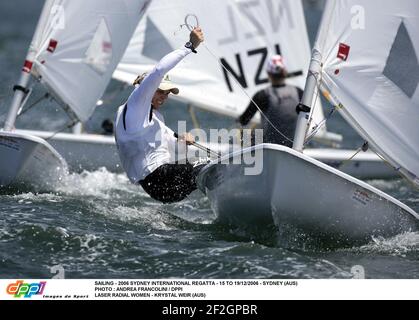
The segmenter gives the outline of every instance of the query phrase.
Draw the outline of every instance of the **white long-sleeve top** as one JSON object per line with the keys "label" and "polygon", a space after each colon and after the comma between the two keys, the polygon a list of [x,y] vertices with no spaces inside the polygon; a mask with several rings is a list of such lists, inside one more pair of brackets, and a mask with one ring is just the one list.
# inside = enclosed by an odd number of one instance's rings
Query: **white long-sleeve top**
{"label": "white long-sleeve top", "polygon": [[151,72],[147,75],[138,87],[134,89],[127,101],[127,108],[125,118],[126,130],[124,127],[123,120],[125,104],[119,107],[116,119],[116,130],[115,134],[119,155],[124,169],[131,182],[137,183],[160,166],[164,164],[172,162],[175,158],[176,144],[177,140],[174,136],[174,132],[169,128],[165,124],[163,116],[155,110],[152,110],[151,101],[164,76],[192,51],[186,48],[181,48],[170,53],[161,59]]}

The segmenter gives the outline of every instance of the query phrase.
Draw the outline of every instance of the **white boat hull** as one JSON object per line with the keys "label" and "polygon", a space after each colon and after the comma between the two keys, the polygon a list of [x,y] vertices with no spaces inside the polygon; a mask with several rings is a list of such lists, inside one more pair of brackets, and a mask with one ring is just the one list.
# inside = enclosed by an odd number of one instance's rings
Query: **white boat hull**
{"label": "white boat hull", "polygon": [[66,162],[46,141],[38,137],[11,132],[0,131],[0,188],[8,187],[48,189],[54,186],[68,171]]}
{"label": "white boat hull", "polygon": [[[263,144],[223,158],[222,163],[212,163],[205,167],[198,176],[198,186],[207,195],[220,222],[244,228],[275,224],[282,240],[288,242],[305,240],[327,242],[331,245],[344,246],[369,242],[373,236],[390,237],[406,231],[419,230],[419,216],[411,209],[397,200],[365,183],[311,158],[285,147],[268,144]],[[232,162],[253,150],[263,153],[263,169],[260,175],[244,175],[245,164],[222,164],[228,159]]]}
{"label": "white boat hull", "polygon": [[80,172],[84,170],[91,171],[104,167],[111,172],[122,172],[122,170],[115,142],[114,137],[105,135],[91,134],[58,133],[53,136],[53,132],[41,131],[17,130],[16,131],[23,134],[35,135],[43,139],[48,139],[49,142],[66,161],[71,171]]}

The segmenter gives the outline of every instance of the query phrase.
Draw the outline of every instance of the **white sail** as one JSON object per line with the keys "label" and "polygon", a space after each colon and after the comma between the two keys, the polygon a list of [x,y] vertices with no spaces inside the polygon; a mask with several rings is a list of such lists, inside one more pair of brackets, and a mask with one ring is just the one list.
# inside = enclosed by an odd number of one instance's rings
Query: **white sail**
{"label": "white sail", "polygon": [[41,77],[41,81],[53,92],[56,97],[71,108],[80,120],[86,121],[93,112],[97,101],[102,95],[116,66],[120,60],[138,23],[144,12],[150,0],[66,0],[48,0],[44,7],[43,19],[38,26],[31,45],[31,49],[35,56],[34,61],[28,61],[25,67],[35,75]]}
{"label": "white sail", "polygon": [[[267,85],[268,79],[265,70],[265,63],[268,56],[280,52],[284,57],[289,72],[301,71],[303,75],[287,80],[288,83],[304,88],[305,75],[310,59],[310,48],[301,1],[279,0],[240,1],[230,0],[153,0],[144,18],[140,23],[130,45],[112,77],[131,84],[138,74],[150,70],[161,57],[173,49],[183,46],[189,32],[185,26],[180,27],[188,16],[187,22],[192,25],[196,25],[196,20],[192,15],[196,16],[205,34],[205,43],[199,47],[199,54],[190,59],[185,59],[171,74],[172,79],[181,87],[178,99],[209,111],[237,118],[245,109],[254,93]],[[316,109],[315,122],[318,123],[324,118],[319,99]],[[235,78],[223,70],[220,61],[233,72]],[[236,80],[245,88],[247,95],[242,91]]]}
{"label": "white sail", "polygon": [[361,135],[373,145],[374,149],[388,160],[412,181],[419,185],[419,62],[419,6],[417,0],[402,0],[398,1],[388,0],[346,0],[346,1],[328,1],[315,47],[323,58],[322,83],[327,89],[336,103],[341,103],[343,116]]}

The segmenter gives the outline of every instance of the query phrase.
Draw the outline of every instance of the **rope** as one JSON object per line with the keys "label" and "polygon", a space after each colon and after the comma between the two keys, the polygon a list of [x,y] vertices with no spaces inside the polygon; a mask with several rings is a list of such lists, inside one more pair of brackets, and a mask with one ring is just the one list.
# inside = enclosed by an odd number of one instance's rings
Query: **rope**
{"label": "rope", "polygon": [[[365,152],[369,149],[369,145],[367,141],[365,142],[364,142],[362,146],[356,150],[356,151],[351,157],[344,161],[343,161],[341,166],[339,167],[341,168],[354,158],[354,157],[362,151]],[[374,153],[387,165],[391,168],[396,171],[400,171],[400,167],[395,167],[392,165],[384,158],[378,153],[373,150]]]}
{"label": "rope", "polygon": [[279,130],[269,119],[261,109],[259,106],[253,99],[245,90],[240,83],[223,64],[214,53],[212,53],[210,49],[204,44],[203,45],[207,50],[214,58],[217,62],[225,71],[231,75],[233,79],[242,91],[248,98],[256,107],[261,114],[269,124],[278,133],[285,139],[292,143],[293,143],[293,140],[288,137]]}
{"label": "rope", "polygon": [[315,126],[309,136],[308,135],[305,141],[304,144],[305,146],[317,133],[326,123],[328,121],[338,108],[337,106],[333,106],[333,107],[326,117],[317,125]]}
{"label": "rope", "polygon": [[191,33],[195,27],[187,22],[189,18],[194,18],[196,23],[195,25],[196,27],[199,26],[199,22],[197,16],[194,14],[187,14],[184,19],[184,23],[180,25],[180,26],[179,30],[174,32],[175,37],[179,31],[185,26]]}
{"label": "rope", "polygon": [[401,166],[397,167],[394,166],[379,154],[377,152],[373,151],[385,164],[393,170],[399,173],[399,176],[404,180],[410,185],[415,188],[419,188],[418,187],[414,182],[409,179],[403,174],[400,173]]}
{"label": "rope", "polygon": [[[194,14],[187,14],[185,17],[184,21],[184,25],[187,27],[190,32],[196,27],[199,26],[199,22],[198,17]],[[192,25],[188,24],[188,19],[190,18],[194,18],[196,23],[195,26],[195,27]],[[181,26],[182,28],[182,25]]]}
{"label": "rope", "polygon": [[[401,167],[396,167],[394,166],[378,153],[377,152],[373,150],[373,151],[386,165],[392,169],[397,172],[400,172]],[[414,186],[415,186],[415,184],[404,176],[405,175],[401,175],[401,177],[410,183]]]}
{"label": "rope", "polygon": [[352,156],[346,160],[345,159],[339,167],[340,170],[346,165],[357,155],[362,151],[366,152],[368,149],[368,141],[364,142],[362,146],[358,148]]}
{"label": "rope", "polygon": [[63,127],[60,129],[56,131],[50,136],[46,138],[45,139],[45,140],[49,140],[53,138],[56,135],[66,129],[71,128],[76,124],[77,124],[78,121],[77,120],[73,120],[68,124],[67,124]]}
{"label": "rope", "polygon": [[18,116],[22,116],[24,114],[36,105],[42,101],[50,97],[49,93],[46,93],[46,94],[37,100],[33,103],[27,108],[26,109],[21,111],[18,115]]}
{"label": "rope", "polygon": [[[372,150],[383,162],[385,164],[394,171],[399,172],[400,177],[411,185],[416,188],[417,187],[414,182],[410,180],[404,175],[400,173],[401,166],[397,167],[394,166],[378,153],[374,150]],[[350,161],[358,154],[360,153],[360,151],[366,152],[369,148],[368,142],[366,141],[361,147],[356,150],[356,151],[351,157],[346,160],[341,163],[343,164],[339,167],[339,171],[340,170]]]}
{"label": "rope", "polygon": [[[284,134],[271,122],[258,105],[253,99],[245,90],[238,80],[232,74],[223,64],[218,58],[208,47],[205,43],[202,43],[202,44],[210,54],[225,71],[231,76],[242,91],[248,98],[256,107],[261,114],[273,129],[278,133],[285,139],[292,143],[293,143],[293,140],[288,137]],[[196,23],[195,27],[199,26],[199,22],[198,17],[194,14],[187,14],[184,20],[184,24],[180,25],[180,29],[184,26],[186,26],[190,32],[191,31],[195,28],[192,24],[191,26],[188,22],[188,19],[193,18],[194,18]]]}

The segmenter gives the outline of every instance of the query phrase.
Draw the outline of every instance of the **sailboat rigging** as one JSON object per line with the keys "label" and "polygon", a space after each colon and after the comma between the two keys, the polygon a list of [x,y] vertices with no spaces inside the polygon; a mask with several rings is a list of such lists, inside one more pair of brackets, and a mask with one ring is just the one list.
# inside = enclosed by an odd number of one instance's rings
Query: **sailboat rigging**
{"label": "sailboat rigging", "polygon": [[[399,172],[414,184],[418,184],[419,168],[419,126],[419,94],[417,73],[411,71],[417,69],[419,47],[417,31],[419,26],[419,8],[415,1],[405,0],[399,2],[371,0],[361,2],[349,0],[347,1],[328,1],[312,56],[302,102],[307,108],[312,106],[314,89],[319,85],[328,92],[350,124],[370,143],[373,148],[397,168]],[[390,237],[403,232],[419,230],[419,215],[409,207],[381,191],[367,184],[301,153],[307,130],[308,113],[300,113],[293,149],[269,144],[263,144],[223,157],[229,164],[251,152],[263,154],[261,164],[263,169],[259,175],[245,175],[245,165],[221,164],[214,162],[203,169],[198,177],[198,185],[211,201],[211,205],[219,219],[233,225],[250,226],[270,221],[276,225],[282,242],[326,242],[334,246],[347,246],[366,243],[374,236]],[[370,23],[361,31],[353,26],[353,8],[362,9]],[[401,49],[404,57],[397,56]]]}

